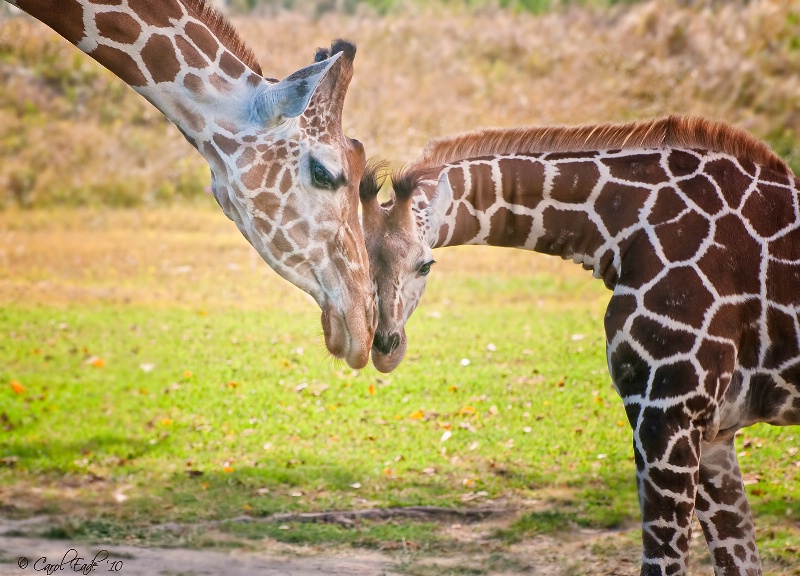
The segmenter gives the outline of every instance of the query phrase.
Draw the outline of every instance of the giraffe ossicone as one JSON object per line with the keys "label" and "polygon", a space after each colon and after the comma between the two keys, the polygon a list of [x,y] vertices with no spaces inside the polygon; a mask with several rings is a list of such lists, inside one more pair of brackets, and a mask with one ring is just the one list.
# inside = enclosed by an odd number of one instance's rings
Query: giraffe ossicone
{"label": "giraffe ossicone", "polygon": [[675,116],[643,123],[482,131],[431,142],[418,160],[394,178],[394,198],[384,206],[377,203],[378,169],[368,166],[360,188],[365,236],[380,315],[371,357],[378,370],[391,371],[401,362],[407,346],[404,326],[422,297],[435,246],[484,244],[533,250],[578,262],[613,291],[604,320],[609,370],[631,424],[642,520],[642,575],[686,575],[692,513],[700,519],[717,575],[761,575],[753,523],[734,448],[735,431],[759,421],[783,426],[800,424],[800,181],[774,152],[745,132],[722,123]]}
{"label": "giraffe ossicone", "polygon": [[280,81],[264,78],[255,57],[227,20],[203,0],[16,0],[14,4],[67,39],[127,83],[163,113],[210,164],[214,198],[244,236],[278,274],[311,295],[322,309],[322,325],[327,347],[334,356],[345,359],[351,367],[360,368],[367,364],[376,322],[368,261],[358,217],[358,184],[365,165],[363,145],[343,134],[341,117],[344,100],[352,75],[355,45],[337,39],[323,58]]}

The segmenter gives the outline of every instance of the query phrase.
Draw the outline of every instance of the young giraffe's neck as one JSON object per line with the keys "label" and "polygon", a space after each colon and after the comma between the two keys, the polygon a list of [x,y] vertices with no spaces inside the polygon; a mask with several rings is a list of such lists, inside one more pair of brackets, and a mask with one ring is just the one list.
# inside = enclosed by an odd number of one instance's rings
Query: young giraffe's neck
{"label": "young giraffe's neck", "polygon": [[201,0],[127,0],[123,2],[91,2],[87,0],[10,0],[13,4],[50,27],[119,77],[159,109],[212,164],[226,144],[225,134],[235,135],[251,118],[252,112],[246,104],[265,81],[256,71],[258,66],[254,58],[231,29]]}
{"label": "young giraffe's neck", "polygon": [[[479,244],[527,249],[572,260],[590,270],[610,288],[615,286],[622,268],[622,258],[640,230],[679,219],[680,214],[671,214],[666,206],[673,195],[686,195],[681,188],[702,164],[726,157],[744,174],[755,169],[751,162],[742,163],[724,154],[666,148],[555,153],[512,154],[469,159],[437,168],[447,176],[453,191],[453,201],[439,229],[438,239],[433,247]],[[420,221],[423,208],[434,194],[435,182],[427,181],[420,186],[414,200],[416,212]],[[690,203],[705,202],[705,198],[693,198]],[[786,182],[788,177],[780,174],[779,179]],[[744,194],[746,190],[735,190],[736,194]]]}

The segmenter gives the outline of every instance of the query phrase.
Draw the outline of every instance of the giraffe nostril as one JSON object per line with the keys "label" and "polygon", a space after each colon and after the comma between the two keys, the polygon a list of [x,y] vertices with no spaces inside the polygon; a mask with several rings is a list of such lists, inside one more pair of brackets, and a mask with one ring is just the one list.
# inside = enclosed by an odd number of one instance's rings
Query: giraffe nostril
{"label": "giraffe nostril", "polygon": [[389,338],[389,350],[390,354],[392,352],[398,347],[400,340],[399,334],[395,332]]}
{"label": "giraffe nostril", "polygon": [[369,329],[376,330],[377,326],[377,311],[373,301],[367,302],[366,311],[366,323]]}
{"label": "giraffe nostril", "polygon": [[383,354],[390,354],[398,347],[400,339],[399,334],[395,332],[390,334],[385,332],[376,332],[373,341],[373,347]]}

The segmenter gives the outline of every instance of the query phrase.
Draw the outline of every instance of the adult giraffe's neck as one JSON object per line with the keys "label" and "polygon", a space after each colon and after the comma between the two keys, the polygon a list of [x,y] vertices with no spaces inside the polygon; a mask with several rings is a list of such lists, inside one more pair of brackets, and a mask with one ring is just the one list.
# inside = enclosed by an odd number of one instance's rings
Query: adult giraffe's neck
{"label": "adult giraffe's neck", "polygon": [[235,131],[239,122],[246,123],[248,111],[242,102],[265,80],[244,65],[215,33],[222,31],[234,36],[228,44],[237,45],[239,39],[202,2],[189,0],[128,0],[126,4],[83,0],[9,0],[14,4],[64,37],[116,75],[147,99],[178,127],[190,143],[199,149],[218,131],[216,126],[210,127],[209,122],[223,124],[227,132]]}
{"label": "adult giraffe's neck", "polygon": [[[626,229],[625,238],[630,238],[630,227],[637,224],[642,203],[654,188],[650,174],[663,171],[659,166],[660,154],[641,151],[625,151],[625,157],[617,158],[598,152],[532,154],[484,157],[456,163],[442,167],[452,187],[453,201],[441,226],[435,247],[478,244],[527,249],[572,260],[591,270],[610,287],[614,286],[619,272],[621,232]],[[639,178],[645,177],[648,187],[624,184],[616,180],[620,166]],[[616,172],[612,178],[611,164]]]}

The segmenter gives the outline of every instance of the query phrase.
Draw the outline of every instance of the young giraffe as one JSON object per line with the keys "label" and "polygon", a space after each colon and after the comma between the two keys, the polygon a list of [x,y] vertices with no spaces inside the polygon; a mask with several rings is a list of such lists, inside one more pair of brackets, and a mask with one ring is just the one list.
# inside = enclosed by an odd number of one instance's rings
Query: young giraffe
{"label": "young giraffe", "polygon": [[166,115],[210,164],[213,194],[224,212],[271,267],[283,277],[311,295],[322,309],[322,323],[327,347],[334,356],[345,358],[351,367],[360,368],[367,364],[374,331],[374,308],[367,256],[358,217],[357,187],[366,162],[362,145],[343,134],[341,116],[346,91],[352,76],[355,45],[337,40],[330,49],[317,51],[316,63],[296,72],[280,82],[264,78],[252,52],[223,17],[202,0],[8,0],[13,4],[50,27],[119,77]]}
{"label": "young giraffe", "polygon": [[619,125],[483,131],[431,142],[416,162],[394,181],[395,199],[384,207],[377,203],[376,167],[368,168],[361,186],[364,229],[378,301],[379,323],[371,356],[377,369],[390,372],[402,359],[407,344],[403,327],[420,299],[432,261],[430,248],[467,244],[485,244],[534,250],[579,262],[613,291],[605,317],[608,366],[632,427],[643,530],[642,575],[685,575],[693,511],[701,522],[718,576],[761,574],[752,521],[734,449],[735,431],[759,421],[780,425],[800,424],[800,181],[767,146],[733,127],[696,118],[671,117],[650,122]]}

